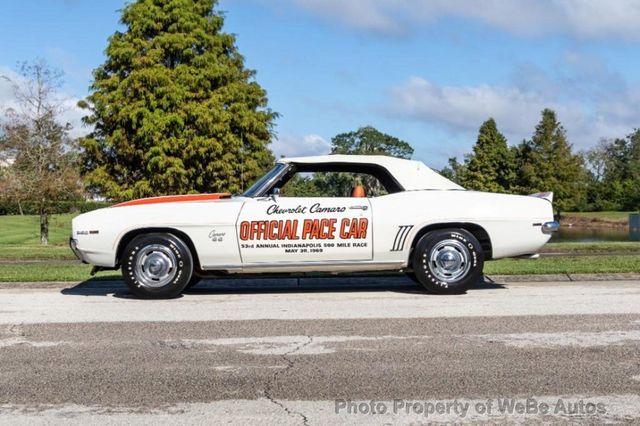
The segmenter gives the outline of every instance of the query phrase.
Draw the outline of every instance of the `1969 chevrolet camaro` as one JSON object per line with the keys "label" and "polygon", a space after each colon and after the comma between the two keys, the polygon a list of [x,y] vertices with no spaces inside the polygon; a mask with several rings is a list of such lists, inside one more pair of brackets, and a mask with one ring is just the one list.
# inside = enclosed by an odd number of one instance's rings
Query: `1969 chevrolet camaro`
{"label": "1969 chevrolet camaro", "polygon": [[[438,293],[460,293],[474,285],[481,276],[484,262],[488,260],[534,254],[559,226],[553,219],[552,192],[521,196],[468,191],[419,162],[382,156],[327,155],[323,156],[280,159],[274,168],[241,195],[207,194],[167,196],[134,200],[80,215],[73,220],[70,246],[79,259],[94,266],[94,270],[121,268],[125,282],[134,294],[148,298],[172,298],[207,275],[302,272],[307,271],[344,272],[390,270],[403,271],[430,291]],[[336,196],[311,197],[289,196],[287,184],[298,174],[309,175],[355,176],[353,187]]]}

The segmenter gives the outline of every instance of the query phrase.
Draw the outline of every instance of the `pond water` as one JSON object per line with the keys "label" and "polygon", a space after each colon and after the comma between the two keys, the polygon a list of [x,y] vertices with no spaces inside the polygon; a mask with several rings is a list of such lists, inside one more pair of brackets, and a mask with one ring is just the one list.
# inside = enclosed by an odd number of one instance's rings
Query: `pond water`
{"label": "pond water", "polygon": [[553,242],[590,242],[613,241],[631,241],[628,229],[594,229],[571,227],[565,227],[561,226],[558,232],[553,235],[550,241]]}

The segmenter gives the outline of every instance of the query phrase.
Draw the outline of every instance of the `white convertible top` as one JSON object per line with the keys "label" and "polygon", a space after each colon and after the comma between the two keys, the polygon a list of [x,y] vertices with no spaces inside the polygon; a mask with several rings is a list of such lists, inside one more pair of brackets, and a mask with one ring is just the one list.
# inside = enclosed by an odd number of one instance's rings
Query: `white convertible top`
{"label": "white convertible top", "polygon": [[447,190],[451,189],[460,190],[464,188],[440,175],[420,161],[402,159],[393,157],[378,155],[339,155],[329,155],[302,157],[283,158],[278,160],[279,163],[300,163],[311,164],[336,163],[375,164],[386,168],[403,187],[406,190],[419,190],[428,189]]}

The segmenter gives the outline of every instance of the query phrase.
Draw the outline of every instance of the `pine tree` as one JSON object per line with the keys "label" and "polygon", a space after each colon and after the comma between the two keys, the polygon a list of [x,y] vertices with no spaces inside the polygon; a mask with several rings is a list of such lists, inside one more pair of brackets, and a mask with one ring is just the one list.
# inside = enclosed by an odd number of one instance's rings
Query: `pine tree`
{"label": "pine tree", "polygon": [[584,201],[586,177],[581,156],[572,154],[572,146],[567,142],[566,133],[561,123],[557,120],[555,112],[546,108],[542,113],[542,118],[536,127],[535,133],[530,141],[523,142],[519,150],[519,176],[520,188],[522,192],[529,192],[554,191],[554,207],[559,211],[571,211],[580,208]]}
{"label": "pine tree", "polygon": [[446,178],[462,186],[464,185],[467,164],[463,161],[462,163],[458,161],[457,157],[450,157],[448,160],[448,165],[439,171],[440,174]]}
{"label": "pine tree", "polygon": [[266,93],[254,80],[255,72],[244,67],[244,59],[237,50],[234,36],[223,32],[223,16],[214,10],[217,0],[137,0],[124,8],[120,19],[126,30],[111,35],[107,48],[105,63],[96,69],[90,95],[80,105],[90,111],[84,122],[94,127],[93,132],[81,142],[84,149],[85,178],[91,189],[111,199],[126,199],[145,196],[194,192],[240,191],[272,163],[273,157],[268,149],[273,121],[277,115],[268,108]]}
{"label": "pine tree", "polygon": [[511,191],[514,185],[515,176],[513,152],[508,147],[506,138],[498,130],[494,118],[490,118],[480,126],[477,141],[473,148],[473,153],[469,156],[462,184],[468,189],[491,192],[501,192],[506,193]]}

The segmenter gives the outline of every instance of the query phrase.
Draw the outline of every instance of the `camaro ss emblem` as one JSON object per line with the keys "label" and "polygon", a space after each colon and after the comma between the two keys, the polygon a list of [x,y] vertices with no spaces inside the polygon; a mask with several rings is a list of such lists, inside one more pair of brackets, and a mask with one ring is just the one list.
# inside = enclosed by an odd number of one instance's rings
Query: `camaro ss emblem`
{"label": "camaro ss emblem", "polygon": [[224,237],[227,234],[224,232],[217,232],[216,230],[212,230],[209,234],[208,236],[211,241],[214,242],[219,242],[223,241]]}

